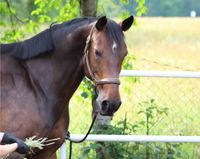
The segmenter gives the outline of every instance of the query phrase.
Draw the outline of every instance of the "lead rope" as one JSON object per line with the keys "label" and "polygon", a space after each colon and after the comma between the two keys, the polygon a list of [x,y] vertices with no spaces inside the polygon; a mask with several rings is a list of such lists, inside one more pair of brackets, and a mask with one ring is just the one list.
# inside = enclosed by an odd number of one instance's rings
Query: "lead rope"
{"label": "lead rope", "polygon": [[85,141],[85,140],[88,136],[89,135],[92,128],[96,119],[97,115],[96,113],[93,118],[92,122],[89,128],[87,133],[86,134],[83,139],[79,140],[80,141],[73,140],[70,138],[70,134],[68,131],[66,138],[66,139],[70,141],[69,155],[69,159],[71,159],[72,155],[72,143],[81,143]]}

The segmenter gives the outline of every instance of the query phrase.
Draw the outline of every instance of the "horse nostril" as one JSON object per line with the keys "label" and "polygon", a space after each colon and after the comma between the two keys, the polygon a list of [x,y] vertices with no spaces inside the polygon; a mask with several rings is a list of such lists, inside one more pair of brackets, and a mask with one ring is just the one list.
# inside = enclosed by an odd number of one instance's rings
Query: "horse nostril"
{"label": "horse nostril", "polygon": [[115,111],[117,111],[122,103],[121,101],[117,101],[116,103],[115,101]]}
{"label": "horse nostril", "polygon": [[101,110],[104,115],[111,115],[111,117],[114,113],[115,112],[118,110],[121,104],[121,101],[119,100],[103,100],[101,103]]}
{"label": "horse nostril", "polygon": [[108,100],[104,100],[101,104],[102,108],[103,111],[107,111],[109,107],[109,101]]}

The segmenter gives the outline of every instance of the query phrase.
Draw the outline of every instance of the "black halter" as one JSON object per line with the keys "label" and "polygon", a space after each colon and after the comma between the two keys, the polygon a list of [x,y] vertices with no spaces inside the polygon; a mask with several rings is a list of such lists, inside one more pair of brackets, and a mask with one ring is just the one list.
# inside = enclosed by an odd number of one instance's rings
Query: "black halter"
{"label": "black halter", "polygon": [[91,29],[86,41],[86,45],[84,51],[84,57],[87,69],[89,73],[89,75],[91,79],[95,85],[111,84],[115,84],[120,85],[120,81],[119,78],[112,78],[108,77],[110,78],[97,79],[96,80],[95,75],[92,71],[91,66],[89,60],[89,51],[91,40],[92,35],[95,25],[96,24],[94,24]]}

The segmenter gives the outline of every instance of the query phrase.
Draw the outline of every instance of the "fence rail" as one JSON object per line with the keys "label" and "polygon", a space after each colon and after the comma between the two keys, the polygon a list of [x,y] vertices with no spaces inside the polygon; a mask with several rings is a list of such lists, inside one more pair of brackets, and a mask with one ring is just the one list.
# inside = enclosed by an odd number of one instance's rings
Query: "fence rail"
{"label": "fence rail", "polygon": [[125,76],[142,77],[157,77],[174,78],[200,78],[200,72],[196,72],[184,71],[155,71],[151,70],[147,71],[141,70],[122,70],[120,74],[121,77]]}
{"label": "fence rail", "polygon": [[[98,135],[92,134],[94,135],[89,135],[86,140],[89,141],[102,141],[107,142],[105,141],[124,142],[183,142],[200,143],[200,136],[154,136],[126,135]],[[120,74],[121,77],[127,76],[132,77],[149,77],[168,78],[200,78],[200,72],[179,71],[150,71],[126,70],[122,70]],[[60,159],[66,159],[66,143],[64,143],[60,150]],[[71,138],[74,140],[78,140],[82,139],[84,135],[82,134],[71,134]]]}
{"label": "fence rail", "polygon": [[[200,143],[200,136],[154,136],[148,135],[150,136],[142,135],[101,135],[91,134],[87,137],[86,141],[94,141],[111,142],[170,142],[187,143],[187,142],[194,143]],[[74,134],[69,137],[73,140],[78,141],[82,139],[86,135],[80,134]]]}

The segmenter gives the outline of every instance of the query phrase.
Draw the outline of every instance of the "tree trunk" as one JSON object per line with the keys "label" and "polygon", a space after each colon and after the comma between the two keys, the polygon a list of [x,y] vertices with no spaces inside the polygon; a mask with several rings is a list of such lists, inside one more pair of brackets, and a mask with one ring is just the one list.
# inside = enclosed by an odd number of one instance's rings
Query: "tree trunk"
{"label": "tree trunk", "polygon": [[81,17],[96,17],[97,7],[97,0],[79,0],[80,6],[80,11]]}

